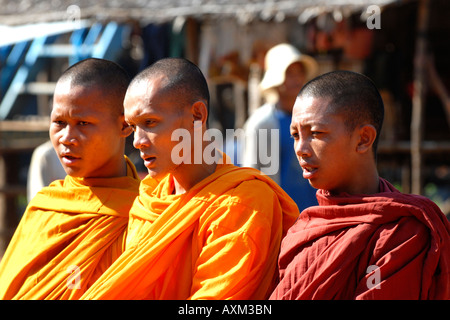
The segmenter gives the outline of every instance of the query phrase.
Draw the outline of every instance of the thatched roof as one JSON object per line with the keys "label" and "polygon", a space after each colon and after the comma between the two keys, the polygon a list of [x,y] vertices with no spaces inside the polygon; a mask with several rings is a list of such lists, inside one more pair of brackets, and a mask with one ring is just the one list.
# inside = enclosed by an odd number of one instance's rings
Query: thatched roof
{"label": "thatched roof", "polygon": [[339,10],[345,13],[364,10],[371,5],[381,6],[395,2],[401,2],[401,0],[273,0],[124,0],[100,0],[96,1],[86,0],[0,0],[0,24],[13,25],[42,22],[60,21],[70,19],[122,20],[131,18],[146,22],[160,22],[169,21],[179,16],[199,18],[212,18],[228,16],[234,17],[245,23],[257,19],[269,19],[295,15],[308,14],[313,15],[325,11]]}

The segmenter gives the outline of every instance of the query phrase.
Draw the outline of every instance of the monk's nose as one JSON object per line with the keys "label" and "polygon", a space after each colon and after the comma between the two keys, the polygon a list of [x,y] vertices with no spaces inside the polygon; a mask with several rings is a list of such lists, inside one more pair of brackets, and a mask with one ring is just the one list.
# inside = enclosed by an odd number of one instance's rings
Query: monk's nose
{"label": "monk's nose", "polygon": [[59,142],[60,143],[64,145],[73,145],[77,143],[76,134],[75,130],[72,126],[68,125],[66,125],[62,130]]}
{"label": "monk's nose", "polygon": [[295,152],[298,157],[307,157],[311,156],[311,150],[309,142],[309,140],[301,137],[295,142],[294,146]]}
{"label": "monk's nose", "polygon": [[149,145],[149,140],[144,130],[143,130],[138,127],[137,126],[134,132],[134,136],[133,145],[136,149],[139,149],[150,146]]}

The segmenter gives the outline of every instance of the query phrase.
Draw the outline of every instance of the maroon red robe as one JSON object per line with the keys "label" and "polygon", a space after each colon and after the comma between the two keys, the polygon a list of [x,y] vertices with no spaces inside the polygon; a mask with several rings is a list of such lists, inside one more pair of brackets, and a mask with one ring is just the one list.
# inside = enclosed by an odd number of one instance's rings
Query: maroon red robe
{"label": "maroon red robe", "polygon": [[270,299],[450,299],[450,224],[437,205],[425,197],[401,193],[385,180],[380,178],[380,193],[372,195],[344,195],[332,196],[322,189],[317,192],[319,206],[307,208],[288,232],[282,243],[279,261],[280,282],[272,294]]}

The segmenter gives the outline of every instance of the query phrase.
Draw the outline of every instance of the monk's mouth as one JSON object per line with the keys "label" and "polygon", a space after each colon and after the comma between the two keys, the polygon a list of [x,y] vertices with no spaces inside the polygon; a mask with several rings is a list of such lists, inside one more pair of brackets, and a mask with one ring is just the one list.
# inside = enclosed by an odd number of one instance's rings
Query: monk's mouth
{"label": "monk's mouth", "polygon": [[317,167],[303,166],[302,165],[303,173],[303,177],[306,179],[310,179],[314,177],[317,173],[318,169]]}
{"label": "monk's mouth", "polygon": [[147,157],[143,159],[144,161],[145,168],[146,167],[148,168],[154,166],[156,159],[156,157]]}
{"label": "monk's mouth", "polygon": [[76,162],[82,158],[72,156],[70,155],[63,155],[61,158],[63,163],[67,165],[71,165],[75,163]]}

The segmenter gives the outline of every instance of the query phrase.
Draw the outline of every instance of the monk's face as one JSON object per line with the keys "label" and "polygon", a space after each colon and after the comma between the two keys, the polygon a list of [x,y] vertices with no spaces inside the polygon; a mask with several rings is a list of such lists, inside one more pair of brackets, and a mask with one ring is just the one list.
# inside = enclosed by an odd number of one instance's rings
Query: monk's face
{"label": "monk's face", "polygon": [[321,98],[307,97],[297,98],[293,110],[291,126],[291,134],[294,139],[294,147],[299,163],[303,170],[303,177],[309,180],[312,186],[319,189],[329,190],[333,192],[345,191],[351,182],[356,160],[356,146],[358,139],[356,134],[349,132],[344,122],[343,116],[334,113],[329,103],[329,99]]}
{"label": "monk's face", "polygon": [[171,152],[175,146],[180,142],[172,140],[172,134],[176,129],[184,128],[188,131],[192,124],[191,116],[186,112],[189,108],[183,108],[181,98],[177,98],[173,93],[163,91],[166,79],[162,74],[161,76],[155,76],[151,79],[132,84],[128,89],[124,102],[125,114],[125,120],[134,129],[134,139],[133,144],[136,149],[138,149],[150,176],[157,180],[160,180],[169,173],[173,173],[177,170],[181,170],[182,164],[177,164],[172,161]]}
{"label": "monk's face", "polygon": [[126,134],[123,129],[124,119],[119,111],[113,113],[101,90],[95,87],[71,86],[70,79],[57,84],[55,91],[51,116],[51,123],[49,132],[52,143],[67,174],[76,177],[92,178],[113,177],[123,175],[120,169],[123,163],[124,137],[130,134],[131,130]]}

